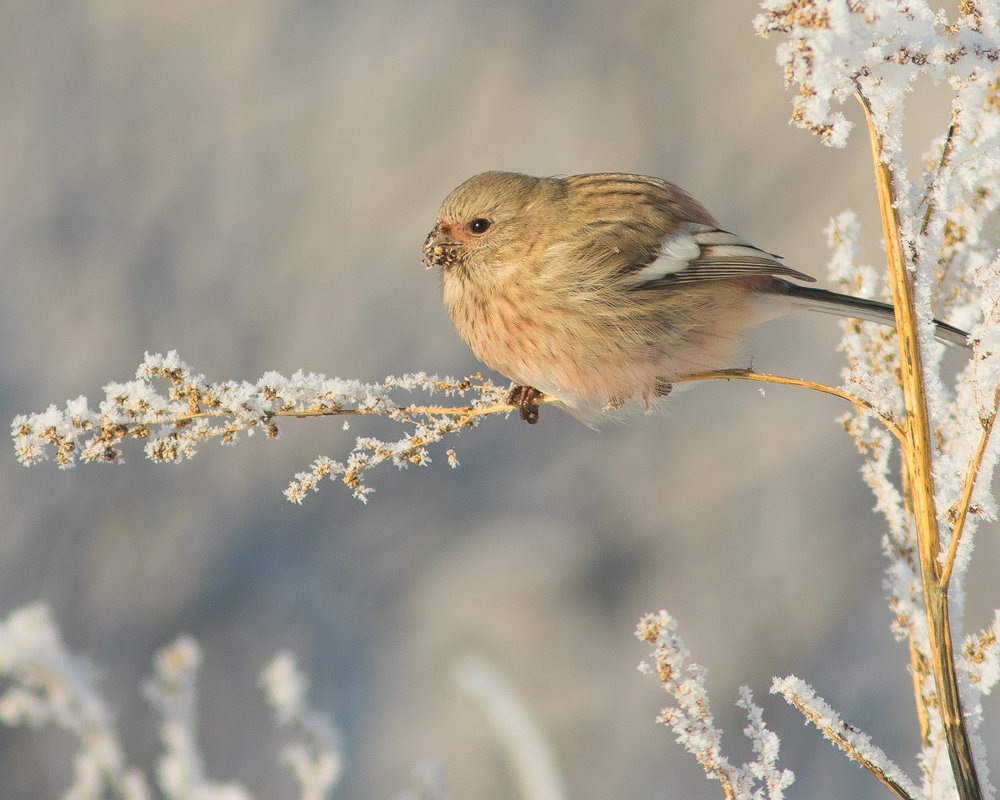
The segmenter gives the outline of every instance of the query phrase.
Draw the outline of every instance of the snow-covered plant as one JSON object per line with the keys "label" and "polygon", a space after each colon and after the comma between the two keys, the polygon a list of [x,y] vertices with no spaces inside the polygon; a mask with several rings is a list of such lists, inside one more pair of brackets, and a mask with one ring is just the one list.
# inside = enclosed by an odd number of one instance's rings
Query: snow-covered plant
{"label": "snow-covered plant", "polygon": [[[35,728],[50,724],[70,732],[79,742],[73,765],[73,782],[63,795],[66,800],[102,800],[110,796],[122,800],[148,800],[155,796],[143,771],[128,765],[109,705],[99,691],[97,673],[88,661],[70,652],[44,606],[36,604],[13,611],[0,624],[0,677],[6,685],[0,697],[0,721],[9,726],[26,725]],[[170,800],[249,800],[252,796],[241,784],[212,782],[206,776],[196,736],[197,715],[196,682],[201,659],[201,649],[191,637],[183,635],[156,655],[154,673],[144,685],[147,698],[161,717],[160,734],[164,746],[155,781],[161,796]],[[275,713],[276,727],[291,729],[290,741],[282,750],[282,760],[290,767],[302,800],[322,800],[329,797],[339,777],[341,760],[339,738],[329,719],[305,705],[306,684],[289,653],[279,653],[261,674],[261,684]]]}
{"label": "snow-covered plant", "polygon": [[[833,276],[856,290],[887,293],[896,307],[896,337],[860,324],[847,325],[843,346],[847,358],[845,390],[864,401],[843,423],[866,458],[864,474],[888,523],[886,584],[895,635],[909,641],[918,715],[921,723],[920,794],[929,797],[994,797],[984,747],[978,736],[982,696],[991,690],[996,674],[976,665],[996,662],[996,623],[967,641],[961,655],[955,652],[952,629],[960,630],[964,580],[978,520],[996,520],[996,506],[989,489],[1000,450],[993,431],[1000,394],[1000,331],[997,312],[1000,290],[1000,3],[963,0],[952,17],[923,3],[888,0],[766,1],[756,23],[759,34],[783,36],[777,52],[788,83],[798,88],[792,120],[832,145],[842,145],[851,128],[841,107],[854,96],[860,101],[868,127],[887,261],[883,275],[855,262],[858,223],[851,213],[839,216],[830,226]],[[910,175],[904,120],[907,98],[921,74],[951,87],[951,108],[941,108],[944,130],[927,148],[921,175]],[[932,340],[935,313],[970,328],[971,358],[950,387],[941,378],[943,347]],[[840,723],[805,687],[789,679],[774,686],[830,734]],[[901,796],[914,796],[915,789],[897,781],[890,787]],[[891,454],[899,448],[901,475],[893,475]]]}
{"label": "snow-covered plant", "polygon": [[676,704],[661,711],[659,721],[672,729],[679,744],[693,755],[708,777],[721,782],[726,797],[736,800],[782,800],[785,790],[795,780],[792,771],[777,767],[779,738],[764,725],[761,708],[755,705],[750,687],[742,687],[738,705],[745,710],[749,722],[743,733],[750,739],[757,759],[735,767],[722,752],[722,731],[716,725],[710,706],[705,680],[708,671],[689,660],[690,652],[679,634],[676,620],[665,610],[643,616],[637,627],[636,636],[652,646],[652,663],[642,662],[639,671],[656,675]]}
{"label": "snow-covered plant", "polygon": [[[243,432],[250,436],[259,431],[271,439],[279,436],[278,420],[290,417],[381,415],[402,424],[406,432],[397,440],[389,443],[370,437],[358,437],[345,463],[320,455],[307,471],[299,472],[284,493],[291,502],[301,503],[307,492],[318,490],[322,478],[339,479],[364,503],[372,489],[364,483],[365,472],[388,461],[400,468],[431,463],[427,447],[448,435],[473,427],[487,414],[511,408],[503,398],[507,392],[476,375],[461,381],[420,373],[388,378],[377,385],[298,371],[290,377],[268,371],[255,383],[233,380],[212,383],[185,364],[174,350],[165,355],[147,353],[132,381],[108,383],[104,388],[105,399],[93,410],[84,396],[67,402],[62,410],[53,405],[42,412],[14,417],[11,428],[18,458],[26,467],[51,458],[64,470],[81,462],[122,463],[122,444],[129,439],[145,440],[145,456],[157,463],[176,463],[194,457],[201,442],[214,439],[224,444],[235,444]],[[447,398],[474,393],[473,403],[459,407],[401,405],[395,396],[417,391],[439,394]],[[451,466],[459,465],[453,449],[446,452]]]}
{"label": "snow-covered plant", "polygon": [[[13,611],[0,621],[0,724],[35,728],[50,725],[67,731],[76,738],[72,783],[61,796],[66,800],[153,800],[251,800],[254,796],[242,783],[210,781],[196,734],[198,723],[197,683],[202,659],[201,648],[193,638],[184,634],[155,654],[153,673],[142,686],[147,699],[159,716],[162,753],[157,763],[155,781],[150,781],[141,769],[129,765],[113,715],[100,690],[98,672],[85,658],[70,652],[44,604],[33,604]],[[300,800],[326,800],[331,797],[343,770],[342,738],[330,718],[307,704],[308,681],[289,652],[280,650],[260,672],[259,684],[273,710],[274,726],[286,739],[279,752],[280,761],[291,771]],[[499,670],[482,656],[467,655],[453,663],[454,684],[477,705],[515,766],[524,800],[564,800],[566,794],[550,747],[522,700]],[[398,800],[447,800],[449,794],[442,765],[423,761],[414,768],[411,787],[400,794]]]}

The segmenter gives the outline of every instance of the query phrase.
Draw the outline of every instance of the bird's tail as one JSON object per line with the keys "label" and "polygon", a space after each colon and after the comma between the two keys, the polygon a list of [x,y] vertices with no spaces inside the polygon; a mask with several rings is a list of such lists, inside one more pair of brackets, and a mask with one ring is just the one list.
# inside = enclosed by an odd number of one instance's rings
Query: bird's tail
{"label": "bird's tail", "polygon": [[[896,326],[893,306],[879,301],[855,297],[812,287],[800,286],[775,277],[773,291],[800,308],[892,326]],[[969,347],[967,332],[939,320],[935,319],[935,338],[945,344],[965,347]]]}

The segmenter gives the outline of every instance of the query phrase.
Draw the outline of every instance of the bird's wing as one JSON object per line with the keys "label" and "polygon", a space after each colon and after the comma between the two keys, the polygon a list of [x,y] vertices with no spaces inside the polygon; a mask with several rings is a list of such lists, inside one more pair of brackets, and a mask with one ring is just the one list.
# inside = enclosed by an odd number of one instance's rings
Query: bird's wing
{"label": "bird's wing", "polygon": [[662,237],[655,252],[635,253],[638,257],[629,260],[624,283],[636,289],[661,287],[670,284],[765,275],[780,276],[811,282],[816,279],[783,264],[778,256],[759,249],[741,237],[714,227],[697,223],[687,223],[681,229]]}

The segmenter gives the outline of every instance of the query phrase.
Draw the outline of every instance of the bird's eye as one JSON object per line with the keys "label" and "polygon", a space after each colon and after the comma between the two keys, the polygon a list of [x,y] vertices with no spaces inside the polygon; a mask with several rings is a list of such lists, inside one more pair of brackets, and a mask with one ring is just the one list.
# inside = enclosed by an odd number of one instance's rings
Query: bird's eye
{"label": "bird's eye", "polygon": [[471,221],[468,226],[470,231],[477,234],[481,234],[488,230],[491,225],[491,221],[484,218],[478,218]]}

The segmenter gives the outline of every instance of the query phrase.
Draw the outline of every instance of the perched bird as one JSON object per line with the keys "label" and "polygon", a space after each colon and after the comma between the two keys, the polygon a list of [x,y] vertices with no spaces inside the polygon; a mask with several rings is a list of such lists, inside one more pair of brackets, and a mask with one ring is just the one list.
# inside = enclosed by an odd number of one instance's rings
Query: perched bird
{"label": "perched bird", "polygon": [[[672,382],[683,376],[728,366],[747,327],[804,308],[893,325],[892,306],[789,282],[815,279],[787,266],[776,256],[721,228],[702,205],[677,186],[652,176],[607,173],[548,178],[491,170],[468,179],[447,196],[423,248],[425,266],[442,268],[444,301],[456,329],[480,360],[517,383],[510,396],[528,422],[538,421],[537,401],[544,392],[582,418],[634,398],[648,402],[669,392]],[[966,333],[940,322],[936,335],[945,342],[966,345]]]}

